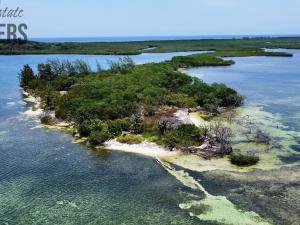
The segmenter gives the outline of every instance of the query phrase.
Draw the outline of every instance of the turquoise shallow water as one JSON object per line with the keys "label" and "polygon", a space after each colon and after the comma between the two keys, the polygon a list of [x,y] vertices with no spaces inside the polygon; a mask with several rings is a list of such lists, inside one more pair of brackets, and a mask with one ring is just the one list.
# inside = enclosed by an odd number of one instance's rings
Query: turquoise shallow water
{"label": "turquoise shallow water", "polygon": [[[22,100],[22,96],[18,86],[18,73],[23,64],[29,64],[33,67],[49,58],[77,59],[82,58],[94,65],[96,59],[106,68],[108,60],[116,60],[119,56],[79,56],[74,55],[28,56],[0,56],[0,224],[139,224],[207,224],[220,224],[225,216],[235,224],[245,224],[242,220],[246,214],[239,214],[229,200],[240,209],[256,212],[265,219],[272,219],[275,224],[296,224],[299,208],[296,203],[299,195],[299,179],[294,178],[299,170],[295,167],[270,171],[255,171],[244,174],[232,173],[221,170],[203,173],[187,170],[188,176],[180,172],[181,168],[177,168],[171,174],[152,159],[136,155],[117,152],[91,150],[79,144],[72,143],[73,139],[70,135],[59,131],[34,128],[40,123],[32,118],[27,117],[22,113],[29,107]],[[292,58],[261,57],[234,58],[237,64],[227,67],[190,69],[188,73],[202,78],[208,82],[223,82],[235,88],[246,97],[245,109],[259,106],[261,111],[272,118],[266,127],[275,122],[280,124],[280,131],[300,133],[300,73],[300,51],[290,50],[296,55]],[[186,55],[191,53],[168,53],[166,54],[144,54],[132,57],[137,63],[156,62],[168,59],[175,55]],[[299,150],[299,142],[294,134],[283,144],[288,145],[293,144],[292,149]],[[281,159],[283,164],[300,161],[295,154]],[[206,190],[190,188],[187,181],[199,182]],[[191,217],[189,213],[193,215],[202,215],[203,221],[196,217]],[[236,215],[242,218],[230,218],[226,213]],[[205,214],[209,207],[213,207],[212,213]],[[220,215],[220,209],[225,215]],[[208,197],[204,198],[205,192]],[[228,200],[221,197],[226,196]]]}
{"label": "turquoise shallow water", "polygon": [[[300,133],[300,50],[289,50],[275,49],[271,51],[283,51],[293,53],[294,57],[240,57],[232,58],[236,63],[235,65],[228,67],[218,67],[194,68],[189,70],[188,73],[201,78],[205,81],[210,83],[217,82],[222,82],[239,91],[242,95],[246,97],[245,107],[253,106],[253,105],[261,107],[261,110],[279,118],[278,125],[283,125],[285,130]],[[299,151],[299,145],[295,143],[292,147],[295,151]],[[300,139],[296,137],[295,142],[299,143]]]}
{"label": "turquoise shallow water", "polygon": [[199,177],[204,188],[214,195],[223,195],[241,209],[257,212],[262,217],[272,219],[272,224],[299,224],[300,206],[294,202],[299,202],[300,194],[300,178],[299,174],[300,154],[300,50],[293,50],[275,49],[271,51],[281,51],[293,53],[294,57],[242,57],[228,58],[236,61],[235,65],[227,67],[217,67],[195,68],[189,69],[186,73],[200,78],[209,83],[222,82],[235,89],[246,98],[245,105],[237,110],[240,117],[248,115],[252,126],[263,131],[271,137],[271,146],[261,146],[248,143],[239,131],[234,138],[234,149],[246,153],[259,155],[261,160],[257,166],[258,170],[242,173],[225,171],[228,168],[202,173],[192,173],[194,178]]}
{"label": "turquoise shallow water", "polygon": [[[188,212],[182,211],[178,206],[188,189],[173,177],[152,159],[140,156],[118,152],[98,151],[93,151],[79,144],[72,143],[72,137],[64,132],[42,129],[34,129],[39,123],[32,118],[28,118],[22,113],[29,107],[22,100],[22,96],[18,86],[18,79],[17,74],[22,66],[27,63],[33,66],[50,58],[66,58],[70,59],[83,58],[92,64],[97,59],[102,65],[107,66],[107,60],[117,60],[118,56],[72,56],[59,55],[55,56],[0,56],[0,196],[0,224],[10,225],[23,224],[111,224],[199,224],[199,220],[189,216]],[[137,63],[164,61],[175,55],[185,55],[191,53],[168,53],[166,54],[145,54],[133,57]]]}
{"label": "turquoise shallow water", "polygon": [[1,129],[8,125],[11,129],[1,137],[0,188],[0,217],[2,223],[15,224],[187,224],[197,224],[187,214],[178,208],[180,201],[180,192],[183,188],[175,179],[167,174],[154,160],[134,155],[102,151],[96,152],[88,149],[78,144],[73,144],[70,136],[60,132],[37,129],[29,130],[35,123],[20,121],[15,124],[16,118],[8,120],[7,123],[1,123]]}

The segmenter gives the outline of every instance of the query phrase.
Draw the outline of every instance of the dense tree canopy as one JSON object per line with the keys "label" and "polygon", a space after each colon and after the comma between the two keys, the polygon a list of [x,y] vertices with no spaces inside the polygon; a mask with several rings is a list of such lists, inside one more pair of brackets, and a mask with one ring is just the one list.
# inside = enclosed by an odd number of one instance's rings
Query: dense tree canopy
{"label": "dense tree canopy", "polygon": [[[222,64],[226,61],[209,57],[201,57],[197,56],[182,58],[176,57],[172,60],[161,63],[152,63],[141,65],[134,65],[133,61],[127,57],[111,64],[111,68],[106,71],[91,72],[89,65],[80,59],[74,62],[52,60],[38,66],[38,74],[34,75],[29,66],[25,65],[21,73],[21,86],[33,93],[41,97],[45,108],[55,111],[57,117],[66,120],[73,121],[77,124],[80,135],[89,136],[91,143],[98,144],[112,137],[120,135],[124,131],[129,131],[135,134],[143,132],[143,117],[154,115],[162,106],[173,106],[182,108],[191,108],[199,106],[208,110],[212,111],[220,107],[234,107],[242,104],[242,97],[234,90],[222,84],[215,84],[209,85],[198,79],[177,71],[183,62],[188,65],[200,65],[203,59],[205,65],[209,64],[209,60]],[[177,143],[184,132],[198,133],[197,129],[189,127],[183,127],[178,130],[160,132],[167,135],[165,139],[167,143],[174,138]],[[195,143],[194,139],[185,138],[187,143]],[[200,60],[197,64],[194,59]]]}

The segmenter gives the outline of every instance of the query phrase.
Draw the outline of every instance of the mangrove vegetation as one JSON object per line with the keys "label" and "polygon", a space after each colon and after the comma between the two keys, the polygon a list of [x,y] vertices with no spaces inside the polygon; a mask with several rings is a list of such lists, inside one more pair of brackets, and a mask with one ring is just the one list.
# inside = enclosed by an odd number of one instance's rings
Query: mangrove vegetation
{"label": "mangrove vegetation", "polygon": [[6,55],[31,54],[80,54],[125,55],[136,55],[144,52],[151,53],[179,52],[194,51],[215,51],[217,56],[291,56],[290,54],[278,52],[265,52],[263,48],[275,48],[296,49],[300,49],[300,39],[295,37],[293,38],[265,38],[260,38],[227,39],[219,40],[210,39],[202,40],[184,40],[162,41],[146,41],[124,42],[94,42],[78,43],[74,42],[54,43],[48,43],[29,41],[26,42],[18,40],[12,41],[8,41],[4,40],[0,41],[0,55]]}
{"label": "mangrove vegetation", "polygon": [[87,63],[81,60],[73,62],[68,61],[52,60],[39,64],[35,74],[30,66],[25,65],[20,73],[20,86],[33,96],[40,98],[41,106],[46,113],[41,117],[41,121],[46,124],[52,124],[56,120],[62,120],[73,124],[76,133],[87,140],[90,145],[95,146],[101,145],[107,141],[115,138],[122,143],[140,143],[145,140],[163,145],[171,150],[176,149],[195,151],[197,147],[210,144],[216,154],[227,154],[232,150],[228,142],[228,137],[221,132],[210,128],[199,128],[192,124],[183,124],[174,117],[174,112],[180,109],[187,109],[191,111],[202,110],[213,113],[218,113],[219,108],[233,108],[241,105],[244,99],[234,90],[223,84],[215,83],[210,85],[197,78],[191,77],[177,70],[183,67],[212,65],[217,66],[231,65],[233,62],[209,55],[203,54],[184,57],[175,57],[171,60],[160,63],[150,63],[136,66],[129,57],[125,57],[116,62],[111,62],[109,70],[102,70],[99,64],[97,72],[92,71]]}

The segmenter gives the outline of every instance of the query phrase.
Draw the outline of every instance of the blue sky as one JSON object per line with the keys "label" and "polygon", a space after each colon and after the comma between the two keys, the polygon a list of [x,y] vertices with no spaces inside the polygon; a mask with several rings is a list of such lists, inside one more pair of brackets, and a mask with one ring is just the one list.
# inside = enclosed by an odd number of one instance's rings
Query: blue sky
{"label": "blue sky", "polygon": [[[181,0],[38,0],[1,0],[0,8],[9,7],[14,8],[18,6],[23,8],[25,12],[23,19],[15,19],[15,22],[26,22],[29,27],[28,33],[30,37],[89,37],[112,36],[150,36],[173,35],[214,35],[237,34],[300,34],[300,0]],[[0,20],[5,21],[1,17]]]}

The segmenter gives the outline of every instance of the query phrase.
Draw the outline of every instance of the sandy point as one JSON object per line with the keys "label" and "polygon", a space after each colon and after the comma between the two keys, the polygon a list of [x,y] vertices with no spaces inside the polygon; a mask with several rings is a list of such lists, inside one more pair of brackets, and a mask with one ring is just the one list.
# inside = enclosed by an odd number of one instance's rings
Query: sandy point
{"label": "sandy point", "polygon": [[104,145],[105,149],[112,150],[127,152],[144,155],[147,156],[155,158],[161,158],[169,156],[174,156],[178,154],[180,154],[176,151],[170,151],[165,148],[154,143],[149,142],[145,141],[139,144],[129,144],[121,143],[115,140],[109,140],[111,141],[107,141]]}

